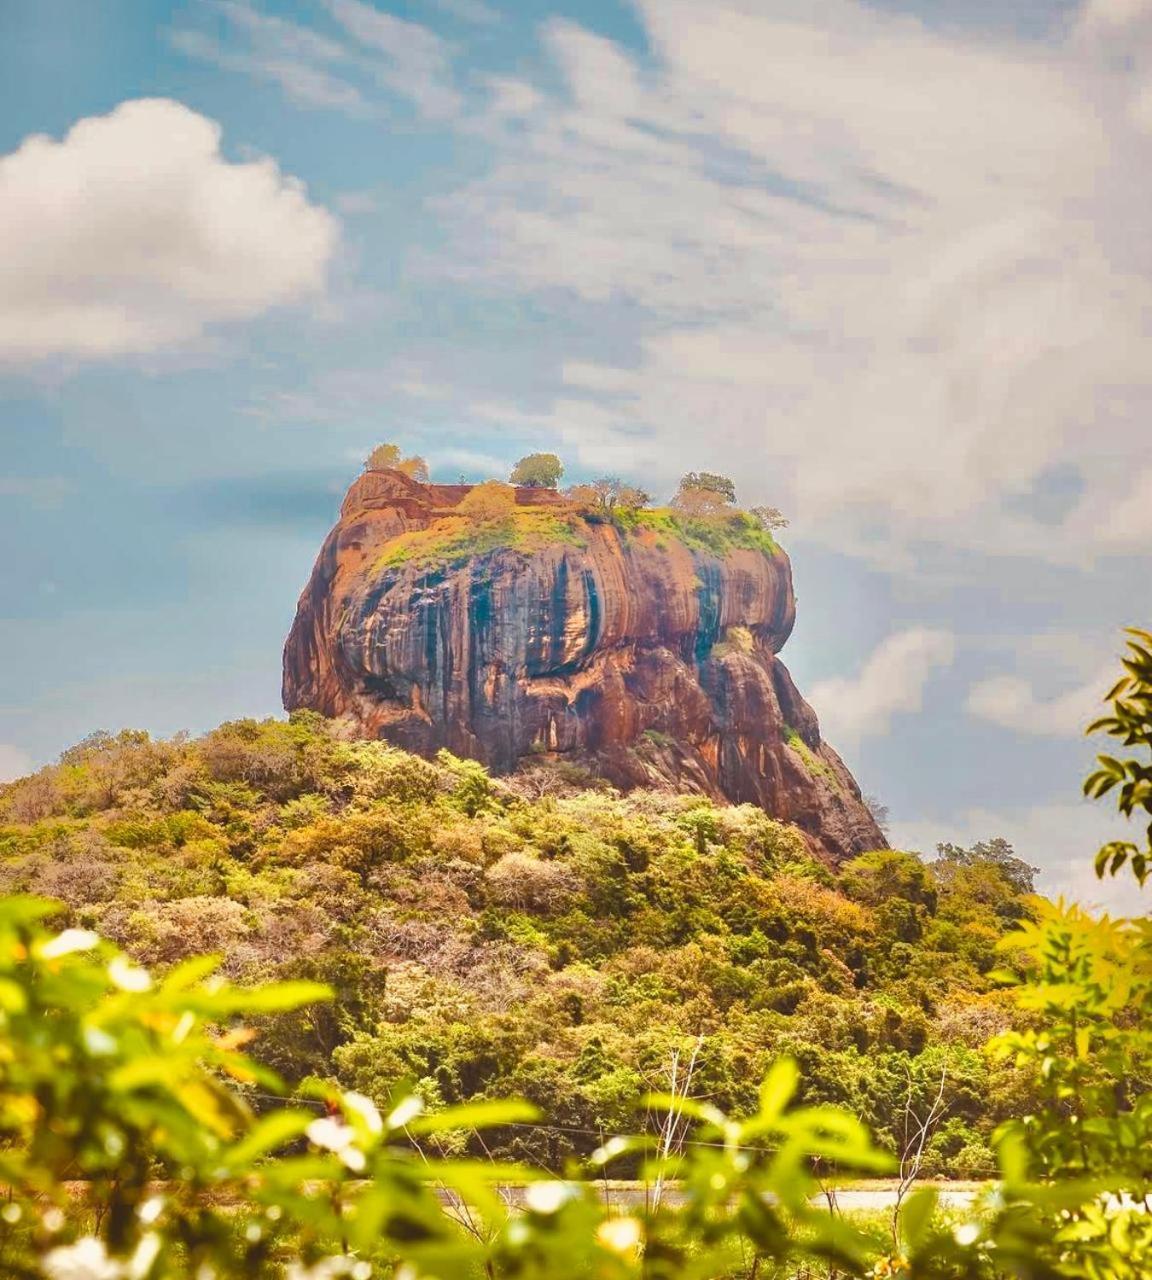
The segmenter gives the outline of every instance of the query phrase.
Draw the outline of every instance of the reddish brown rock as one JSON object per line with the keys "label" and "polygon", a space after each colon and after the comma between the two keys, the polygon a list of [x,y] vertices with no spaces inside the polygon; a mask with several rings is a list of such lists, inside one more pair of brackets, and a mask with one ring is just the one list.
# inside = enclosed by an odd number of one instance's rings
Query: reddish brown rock
{"label": "reddish brown rock", "polygon": [[657,784],[756,805],[804,829],[817,849],[834,862],[885,843],[845,765],[821,738],[817,721],[777,655],[792,629],[795,608],[788,558],[740,546],[721,554],[693,549],[668,529],[642,527],[628,532],[581,516],[553,491],[517,489],[518,512],[506,523],[507,536],[487,534],[488,550],[467,554],[472,527],[456,509],[468,487],[420,485],[396,471],[367,472],[352,485],[302,596],[284,654],[284,703],[344,719],[353,730],[427,755],[442,747],[503,772],[513,771],[527,756],[578,759],[623,788]]}

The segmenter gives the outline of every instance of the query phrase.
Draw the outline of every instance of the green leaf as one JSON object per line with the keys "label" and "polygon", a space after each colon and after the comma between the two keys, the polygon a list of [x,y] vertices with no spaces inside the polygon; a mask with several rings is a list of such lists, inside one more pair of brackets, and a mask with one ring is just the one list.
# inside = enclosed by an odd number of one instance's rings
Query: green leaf
{"label": "green leaf", "polygon": [[0,1011],[10,1014],[19,1014],[24,1012],[27,1007],[27,996],[25,990],[16,982],[6,978],[0,978]]}
{"label": "green leaf", "polygon": [[289,1011],[311,1003],[333,1000],[335,994],[327,984],[301,980],[270,984],[250,989],[225,987],[217,991],[193,991],[181,997],[182,1005],[210,1018]]}
{"label": "green leaf", "polygon": [[269,984],[243,993],[244,1003],[241,1011],[257,1013],[289,1011],[308,1004],[331,1001],[336,997],[330,985],[311,981],[298,980],[289,982]]}
{"label": "green leaf", "polygon": [[125,1092],[160,1085],[167,1087],[177,1084],[187,1073],[191,1065],[187,1058],[174,1054],[169,1056],[151,1055],[134,1058],[115,1069],[108,1077],[108,1087],[115,1092]]}
{"label": "green leaf", "polygon": [[222,957],[215,955],[202,955],[190,957],[179,963],[170,971],[161,984],[161,992],[170,993],[187,990],[214,973],[222,962]]}
{"label": "green leaf", "polygon": [[935,1190],[926,1187],[914,1192],[901,1207],[899,1218],[900,1233],[909,1250],[918,1250],[927,1236],[938,1201],[938,1196]]}
{"label": "green leaf", "polygon": [[1002,1179],[1009,1186],[1018,1186],[1027,1180],[1029,1160],[1027,1148],[1022,1135],[1014,1129],[1006,1129],[999,1130],[994,1137],[994,1142]]}
{"label": "green leaf", "polygon": [[64,909],[62,903],[50,899],[28,895],[0,897],[0,926],[25,926],[59,913]]}
{"label": "green leaf", "polygon": [[637,1136],[628,1137],[622,1136],[614,1136],[610,1138],[589,1157],[589,1163],[595,1168],[602,1168],[625,1155],[650,1152],[655,1148],[652,1138]]}
{"label": "green leaf", "polygon": [[450,1178],[464,1177],[478,1179],[484,1182],[510,1186],[525,1182],[531,1182],[550,1178],[549,1174],[538,1168],[518,1163],[487,1160],[447,1159],[433,1160],[412,1167],[421,1181],[441,1181]]}
{"label": "green leaf", "polygon": [[652,1109],[688,1116],[715,1127],[723,1127],[727,1122],[727,1117],[715,1106],[678,1095],[662,1093],[654,1093],[643,1096],[641,1104]]}
{"label": "green leaf", "polygon": [[514,1100],[471,1103],[451,1108],[429,1115],[422,1115],[406,1126],[413,1135],[433,1134],[452,1130],[488,1128],[511,1124],[532,1123],[540,1118],[540,1111],[530,1103]]}
{"label": "green leaf", "polygon": [[784,1057],[777,1060],[772,1066],[761,1084],[759,1093],[760,1105],[759,1118],[763,1121],[771,1121],[780,1116],[793,1097],[799,1084],[800,1074],[798,1065],[793,1058]]}
{"label": "green leaf", "polygon": [[990,982],[1001,985],[1017,985],[1020,980],[1019,975],[1012,970],[1004,969],[995,969],[988,973],[987,977]]}
{"label": "green leaf", "polygon": [[213,1045],[207,1045],[204,1050],[205,1060],[216,1065],[236,1080],[245,1084],[258,1084],[270,1092],[281,1095],[286,1091],[284,1083],[278,1073],[248,1056],[238,1052],[217,1050]]}
{"label": "green leaf", "polygon": [[232,1168],[243,1168],[259,1158],[303,1135],[309,1124],[317,1117],[312,1113],[297,1109],[283,1109],[262,1117],[247,1134],[223,1154],[222,1163]]}
{"label": "green leaf", "polygon": [[200,1125],[222,1138],[230,1138],[242,1122],[245,1115],[245,1110],[236,1096],[206,1076],[201,1076],[179,1081],[172,1087],[171,1092]]}

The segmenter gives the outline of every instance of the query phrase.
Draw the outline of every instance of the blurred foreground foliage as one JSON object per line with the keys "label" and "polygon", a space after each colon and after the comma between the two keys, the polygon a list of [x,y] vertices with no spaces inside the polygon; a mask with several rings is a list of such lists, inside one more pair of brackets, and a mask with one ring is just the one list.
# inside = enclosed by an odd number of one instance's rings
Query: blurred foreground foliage
{"label": "blurred foreground foliage", "polygon": [[[687,797],[616,797],[545,774],[504,785],[451,756],[430,764],[372,744],[347,744],[306,716],[286,725],[240,722],[194,743],[126,735],[89,741],[37,776],[3,789],[5,866],[64,904],[22,893],[0,907],[0,1274],[68,1280],[158,1280],[162,1277],[654,1277],[1140,1277],[1152,1274],[1152,927],[1029,898],[1030,872],[1002,842],[942,853],[934,868],[892,850],[862,856],[835,878],[806,855],[798,834],[754,810],[720,809]],[[943,1215],[930,1188],[906,1197],[889,1232],[863,1231],[815,1197],[849,1176],[894,1170],[918,1092],[948,1089],[948,1120],[930,1136],[972,1142],[973,1127],[951,1132],[969,1093],[976,1126],[996,1107],[995,1178],[970,1211]],[[1149,740],[1132,708],[1148,707],[1125,681],[1102,728],[1143,751]],[[645,1179],[645,1200],[613,1211],[596,1179],[616,1172]],[[958,1008],[946,999],[958,973],[971,984]],[[226,961],[188,955],[208,938]],[[647,1089],[647,1114],[622,1117]],[[523,1186],[523,1203],[511,1208],[504,1188]],[[691,1052],[691,1088],[676,1068]],[[935,1044],[943,1017],[955,1035]]]}

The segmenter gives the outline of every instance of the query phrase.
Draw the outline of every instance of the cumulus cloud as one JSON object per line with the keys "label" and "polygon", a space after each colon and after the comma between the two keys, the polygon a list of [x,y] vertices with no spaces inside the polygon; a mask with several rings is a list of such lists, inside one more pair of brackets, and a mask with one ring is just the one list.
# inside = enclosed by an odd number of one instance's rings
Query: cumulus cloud
{"label": "cumulus cloud", "polygon": [[[1145,338],[1152,313],[1152,247],[1141,231],[1152,186],[1152,139],[1137,119],[1152,67],[1152,38],[1138,0],[1105,0],[1046,40],[970,35],[855,0],[733,0],[707,7],[690,0],[640,0],[651,51],[645,59],[566,20],[550,23],[544,37],[564,87],[518,93],[512,121],[503,95],[479,123],[499,156],[491,171],[438,205],[457,245],[443,270],[493,287],[567,296],[618,335],[612,360],[573,358],[552,403],[552,425],[588,466],[619,466],[622,440],[635,470],[664,481],[699,461],[699,437],[706,432],[711,464],[745,475],[747,494],[787,508],[796,532],[889,563],[925,542],[1081,563],[1097,552],[1139,549],[1141,489],[1128,513],[1109,519],[1109,499],[1146,455],[1152,376]],[[1079,496],[1057,522],[1028,513],[1053,466],[1077,474]]]}
{"label": "cumulus cloud", "polygon": [[31,758],[26,752],[10,744],[0,743],[0,784],[11,781],[29,774],[32,770],[33,766]]}
{"label": "cumulus cloud", "polygon": [[196,338],[215,322],[246,319],[321,290],[338,240],[338,224],[331,214],[310,202],[303,187],[268,158],[233,164],[221,155],[219,125],[172,99],[143,99],[123,103],[106,116],[81,119],[61,141],[42,135],[29,136],[16,151],[0,158],[0,237],[7,264],[0,302],[0,359],[27,360],[57,355],[96,358],[155,351]]}
{"label": "cumulus cloud", "polygon": [[829,739],[838,743],[856,744],[865,737],[886,735],[895,715],[919,712],[922,708],[925,689],[933,673],[951,666],[955,655],[955,642],[950,632],[935,629],[915,628],[891,634],[873,651],[856,677],[826,679],[812,687],[811,700],[820,717],[822,729]]}

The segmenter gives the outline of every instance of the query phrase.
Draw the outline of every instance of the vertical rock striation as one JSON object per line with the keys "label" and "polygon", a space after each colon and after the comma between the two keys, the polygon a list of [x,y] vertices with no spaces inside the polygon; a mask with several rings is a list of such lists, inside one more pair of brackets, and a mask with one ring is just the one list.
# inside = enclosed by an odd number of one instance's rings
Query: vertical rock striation
{"label": "vertical rock striation", "polygon": [[507,773],[532,756],[577,759],[622,788],[660,785],[761,806],[773,816],[796,823],[824,856],[835,862],[885,843],[850,774],[820,733],[815,714],[800,695],[778,655],[793,626],[795,605],[786,555],[741,545],[714,552],[688,543],[669,522],[645,522],[630,531],[583,515],[551,490],[517,490],[513,515],[477,528],[456,510],[468,486],[420,485],[395,470],[364,473],[352,486],[300,600],[284,655],[284,702],[287,709],[308,708],[345,720],[354,731],[427,755],[442,747]]}

